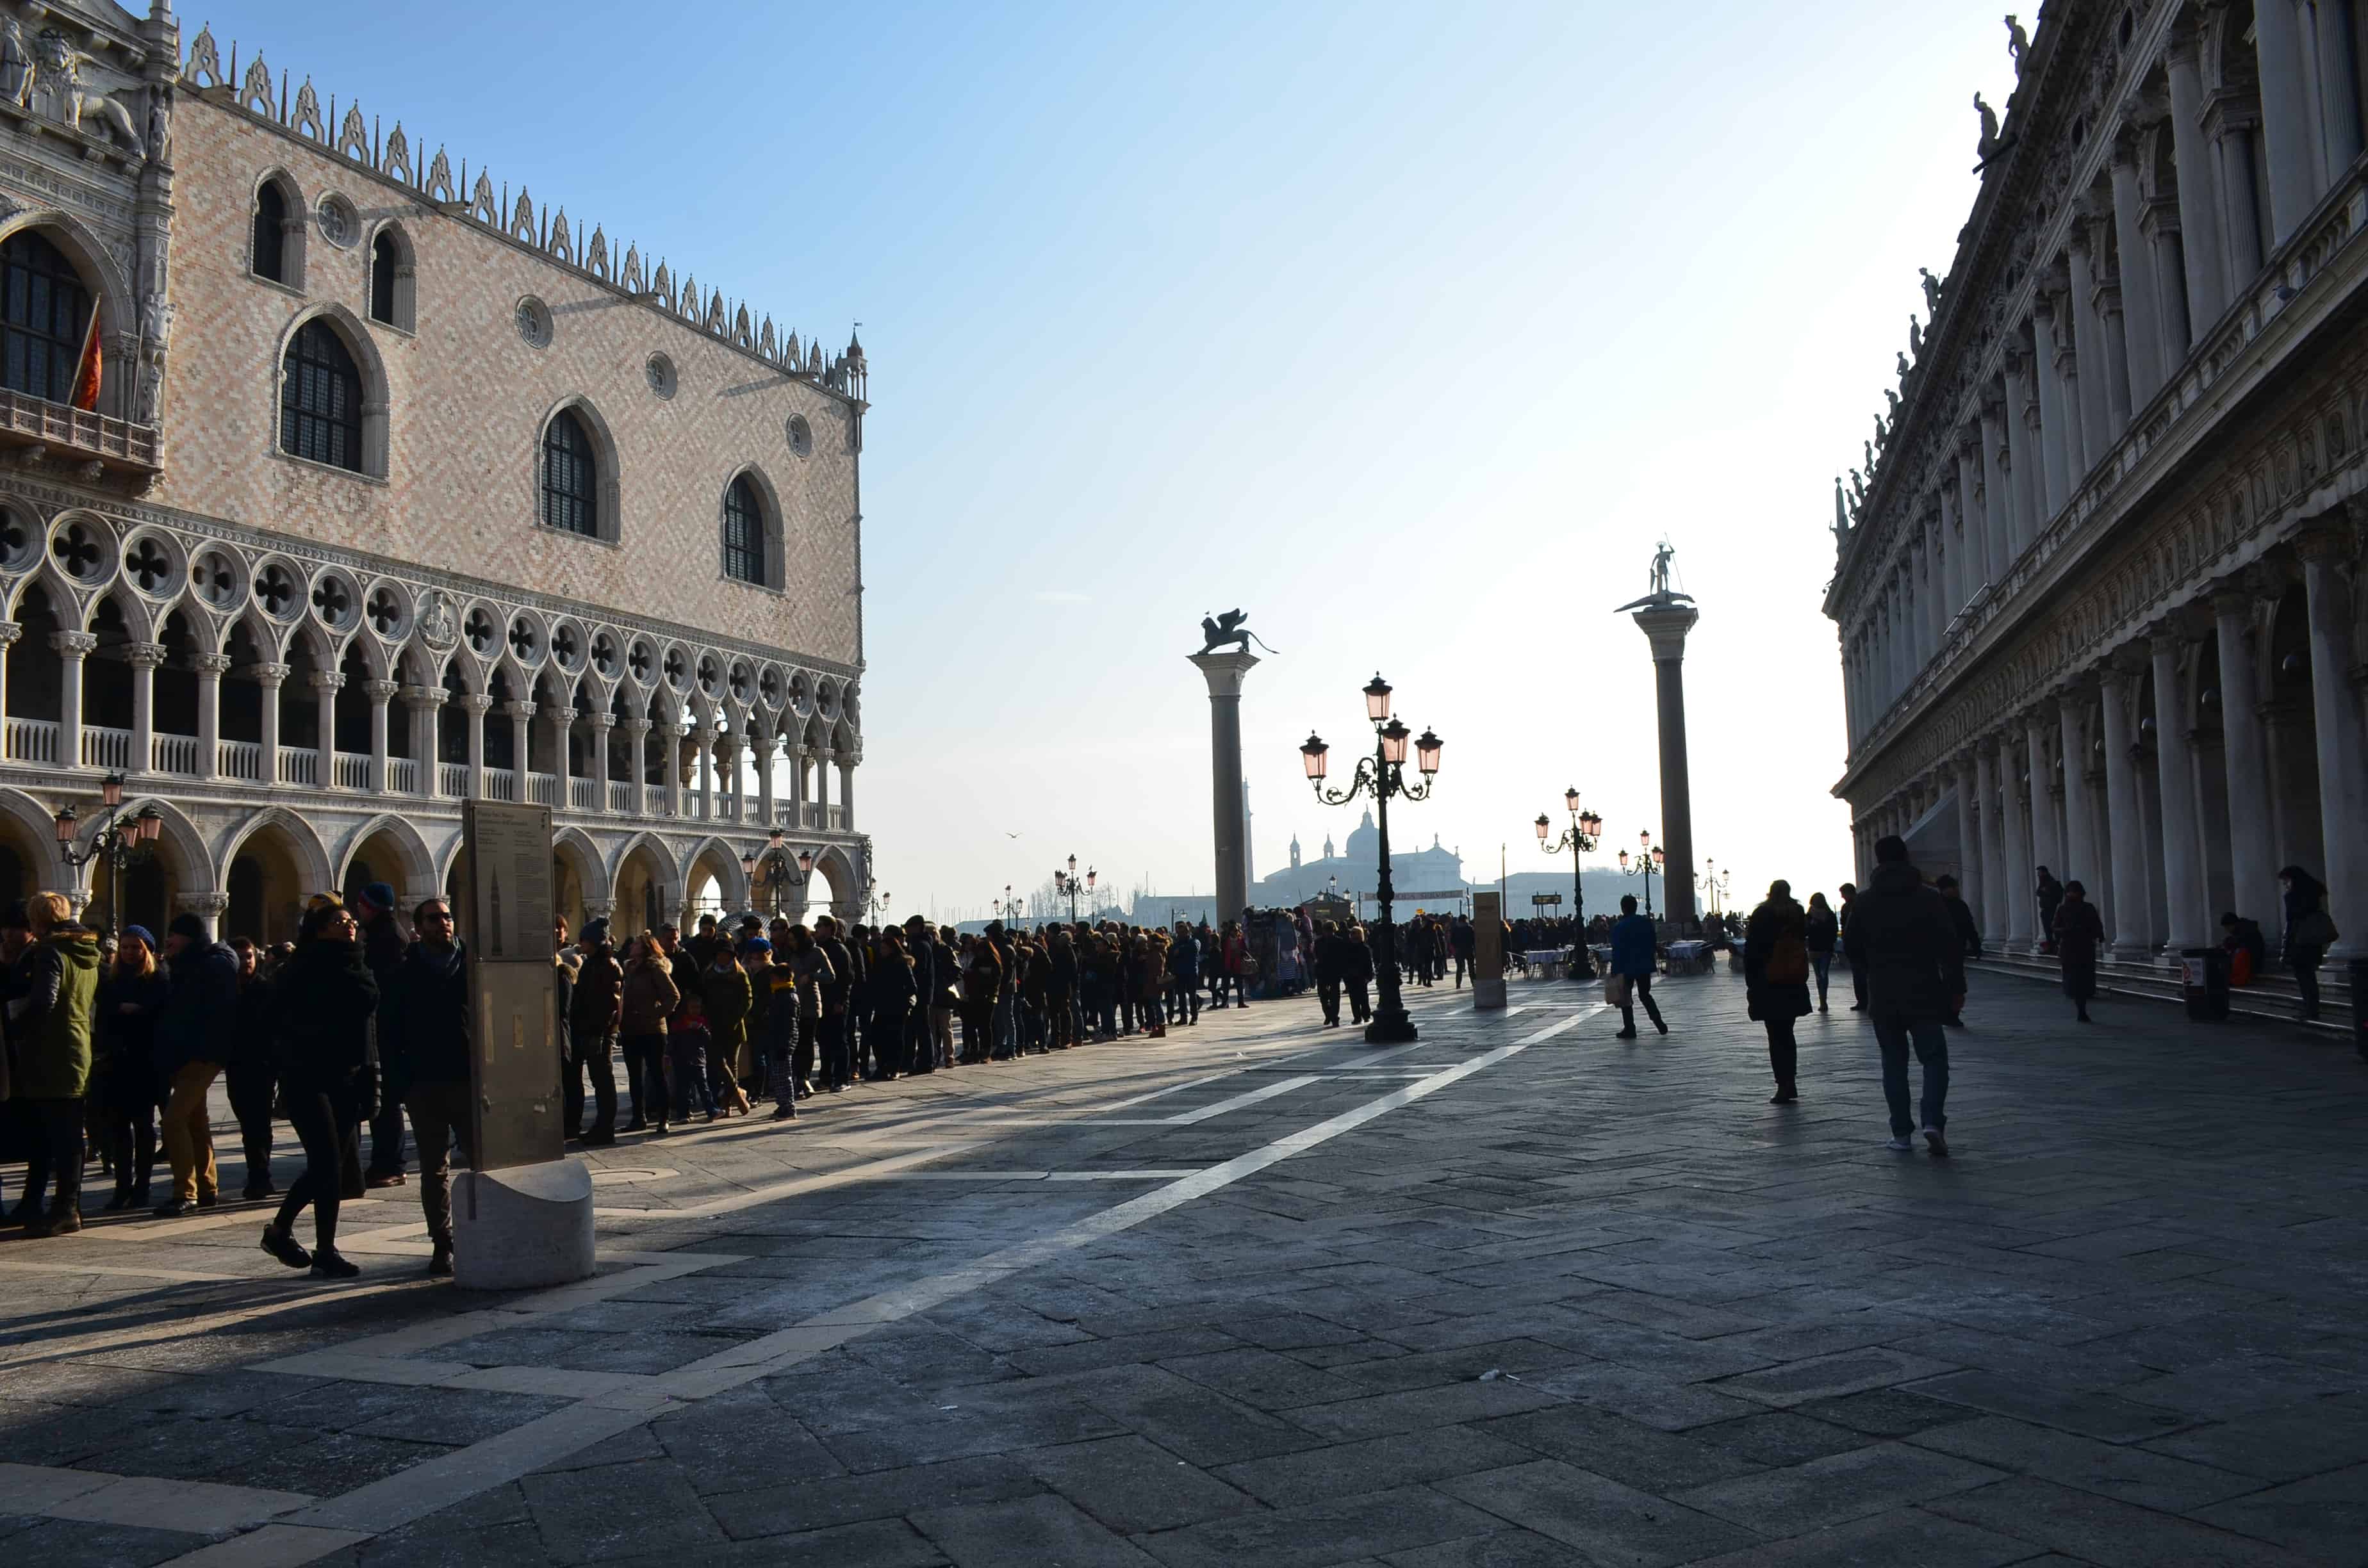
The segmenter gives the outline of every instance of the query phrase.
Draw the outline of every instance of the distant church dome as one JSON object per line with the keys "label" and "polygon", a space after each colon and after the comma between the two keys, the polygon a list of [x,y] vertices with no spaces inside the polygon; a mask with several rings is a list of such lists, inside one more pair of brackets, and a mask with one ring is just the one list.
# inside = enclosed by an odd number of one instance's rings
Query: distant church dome
{"label": "distant church dome", "polygon": [[1379,831],[1375,825],[1372,812],[1369,809],[1364,812],[1360,825],[1348,835],[1344,853],[1349,859],[1360,865],[1377,865],[1379,849]]}

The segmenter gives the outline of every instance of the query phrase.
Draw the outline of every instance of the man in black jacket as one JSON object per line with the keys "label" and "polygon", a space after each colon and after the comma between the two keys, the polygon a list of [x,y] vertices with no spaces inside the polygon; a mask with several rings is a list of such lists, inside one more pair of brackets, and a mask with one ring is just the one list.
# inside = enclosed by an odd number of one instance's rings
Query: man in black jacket
{"label": "man in black jacket", "polygon": [[392,994],[381,1009],[382,1067],[389,1092],[401,1096],[408,1114],[421,1165],[420,1199],[432,1249],[427,1271],[432,1277],[450,1277],[453,1270],[449,1149],[457,1142],[463,1164],[474,1169],[471,1105],[471,1012],[466,947],[457,938],[450,903],[433,897],[417,905],[413,920],[418,936],[393,971]]}
{"label": "man in black jacket", "polygon": [[[362,888],[355,901],[365,960],[380,987],[381,1007],[372,1027],[381,1035],[386,1028],[385,1006],[393,989],[392,982],[407,947],[394,911],[396,896],[391,884],[373,881]],[[364,1179],[370,1188],[383,1188],[405,1183],[404,1107],[399,1096],[384,1081],[381,1060],[379,1112],[370,1120],[370,1154]]]}
{"label": "man in black jacket", "polygon": [[1962,1007],[1965,988],[1963,949],[1943,895],[1924,884],[1900,836],[1888,835],[1875,844],[1876,869],[1868,885],[1857,897],[1845,938],[1854,974],[1865,975],[1869,1010],[1880,1047],[1894,1150],[1909,1151],[1918,1122],[1911,1119],[1907,1062],[1910,1045],[1923,1067],[1921,1130],[1934,1156],[1949,1153],[1944,1134],[1949,1059],[1942,1022]]}
{"label": "man in black jacket", "polygon": [[199,916],[186,911],[173,917],[164,947],[170,976],[166,1003],[156,1026],[155,1045],[157,1079],[170,1089],[162,1131],[174,1178],[174,1197],[154,1210],[160,1217],[178,1217],[216,1204],[217,1169],[207,1105],[209,1089],[233,1051],[240,961],[230,948],[212,939]]}
{"label": "man in black jacket", "polygon": [[239,964],[235,1025],[224,1072],[231,1108],[238,1123],[245,1159],[246,1180],[243,1194],[249,1201],[275,1195],[278,1191],[271,1174],[277,1074],[272,1050],[270,984],[259,971],[261,950],[250,937],[239,937],[230,944]]}

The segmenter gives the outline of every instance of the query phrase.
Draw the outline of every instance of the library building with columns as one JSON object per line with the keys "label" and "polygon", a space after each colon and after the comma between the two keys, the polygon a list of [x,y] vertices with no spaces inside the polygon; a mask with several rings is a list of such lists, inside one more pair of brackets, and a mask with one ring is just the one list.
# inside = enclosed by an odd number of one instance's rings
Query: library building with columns
{"label": "library building with columns", "polygon": [[2368,494],[2368,200],[2360,68],[2368,56],[2368,8],[2347,0],[2049,0],[2032,36],[2013,35],[2018,82],[2000,121],[1983,111],[1979,193],[1945,277],[1924,279],[1930,321],[1916,329],[1866,473],[1835,504],[1839,560],[1824,607],[1840,630],[1849,756],[1836,792],[1851,806],[1861,875],[1879,835],[1902,834],[1927,875],[1958,875],[1991,944],[2027,953],[2041,945],[2035,868],[2086,884],[2120,961],[2157,966],[2219,941],[2226,912],[2260,921],[2275,956],[2283,918],[2278,873],[2294,865],[2324,882],[2340,937],[2329,961],[2368,954],[2368,585],[2361,581]]}
{"label": "library building with columns", "polygon": [[[861,739],[860,456],[869,371],[859,342],[834,351],[655,258],[657,247],[565,208],[202,29],[189,40],[165,0],[137,16],[104,0],[0,5],[0,900],[68,890],[96,924],[164,925],[193,911],[224,936],[288,938],[308,894],[388,882],[406,910],[454,880],[464,800],[541,802],[554,811],[557,905],[572,923],[609,915],[620,936],[709,909],[824,907],[859,916],[871,894],[870,846],[854,815]],[[139,823],[121,857],[100,852],[110,822]]]}

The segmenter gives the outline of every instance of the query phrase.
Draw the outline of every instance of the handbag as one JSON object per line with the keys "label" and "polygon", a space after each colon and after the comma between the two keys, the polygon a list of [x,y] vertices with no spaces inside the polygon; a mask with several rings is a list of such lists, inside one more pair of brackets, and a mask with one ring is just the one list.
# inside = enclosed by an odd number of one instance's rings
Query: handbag
{"label": "handbag", "polygon": [[1604,993],[1607,1003],[1618,1008],[1629,1006],[1632,987],[1630,977],[1623,974],[1611,973],[1604,978]]}
{"label": "handbag", "polygon": [[2290,941],[2295,945],[2323,949],[2332,946],[2340,939],[2340,932],[2324,907],[2313,910],[2297,919],[2293,926]]}
{"label": "handbag", "polygon": [[1765,978],[1770,983],[1790,984],[1805,983],[1808,975],[1808,959],[1805,944],[1797,938],[1786,937],[1778,939],[1772,946],[1765,968]]}

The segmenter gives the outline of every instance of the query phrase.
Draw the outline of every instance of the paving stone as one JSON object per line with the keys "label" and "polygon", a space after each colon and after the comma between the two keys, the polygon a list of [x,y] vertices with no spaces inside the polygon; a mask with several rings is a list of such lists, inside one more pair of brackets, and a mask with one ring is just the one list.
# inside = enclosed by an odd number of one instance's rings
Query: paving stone
{"label": "paving stone", "polygon": [[1913,1508],[1901,1508],[1698,1562],[1694,1568],[1998,1568],[2011,1563],[2035,1568],[2028,1542]]}
{"label": "paving stone", "polygon": [[1713,1386],[1717,1392],[1753,1400],[1782,1408],[1899,1384],[1952,1370],[1950,1364],[1880,1347],[1870,1347],[1793,1362],[1723,1380]]}
{"label": "paving stone", "polygon": [[205,1537],[176,1531],[46,1518],[6,1538],[6,1549],[11,1558],[39,1568],[147,1568],[205,1545]]}
{"label": "paving stone", "polygon": [[719,1548],[702,1548],[694,1559],[663,1556],[620,1560],[620,1568],[685,1568],[692,1561],[701,1568],[719,1563],[725,1568],[939,1568],[950,1561],[934,1543],[904,1519],[882,1519],[809,1531],[727,1543]]}
{"label": "paving stone", "polygon": [[2183,1568],[2286,1568],[2305,1561],[2277,1546],[2193,1521],[2177,1518],[2031,1477],[2013,1477],[1993,1485],[1927,1504],[1930,1511],[2110,1568],[2158,1568],[2174,1562]]}
{"label": "paving stone", "polygon": [[1042,1480],[1111,1530],[1129,1535],[1173,1528],[1257,1507],[1256,1502],[1215,1474],[1198,1469],[1169,1451],[1133,1435],[1032,1450],[1016,1457]]}
{"label": "paving stone", "polygon": [[1998,1470],[1901,1444],[1881,1443],[1736,1479],[1715,1483],[1676,1494],[1678,1501],[1772,1536],[1795,1535],[1969,1490],[2002,1479]]}
{"label": "paving stone", "polygon": [[1483,1508],[1510,1523],[1571,1546],[1588,1556],[1654,1568],[1740,1547],[1755,1539],[1750,1531],[1558,1460],[1540,1459],[1530,1463],[1454,1478],[1435,1483],[1436,1489]]}
{"label": "paving stone", "polygon": [[1418,1430],[1513,1414],[1558,1403],[1557,1394],[1508,1378],[1486,1381],[1471,1381],[1290,1410],[1287,1417],[1308,1430],[1338,1441]]}
{"label": "paving stone", "polygon": [[1238,1342],[1215,1329],[1190,1325],[1151,1333],[1012,1351],[1009,1361],[1029,1375],[1044,1376],[1097,1369],[1101,1368],[1146,1364],[1173,1358],[1235,1348]]}
{"label": "paving stone", "polygon": [[[1068,1381],[1067,1389],[1120,1424],[1197,1465],[1207,1467],[1319,1447],[1324,1439],[1305,1425],[1267,1415],[1156,1367],[1132,1367],[1088,1373]],[[1434,1424],[1446,1425],[1456,1417],[1442,1414]],[[1315,1406],[1311,1411],[1338,1410],[1342,1406]]]}
{"label": "paving stone", "polygon": [[1293,1507],[1241,1515],[1139,1538],[1136,1544],[1171,1568],[1330,1568],[1360,1555],[1391,1557],[1406,1550],[1495,1534],[1498,1522],[1489,1514],[1422,1488],[1354,1494]]}
{"label": "paving stone", "polygon": [[2333,1562],[2360,1559],[2368,1538],[2368,1465],[2359,1465],[2189,1511],[2197,1518],[2247,1535],[2275,1542],[2319,1561]]}
{"label": "paving stone", "polygon": [[746,1539],[808,1531],[856,1522],[901,1517],[921,1508],[996,1502],[1031,1495],[1046,1488],[1025,1465],[1010,1456],[988,1456],[870,1473],[854,1484],[840,1479],[804,1482],[785,1477],[746,1491],[707,1496],[703,1506],[730,1537]]}
{"label": "paving stone", "polygon": [[1877,1436],[1896,1437],[1963,1420],[1965,1412],[1962,1406],[1905,1389],[1884,1387],[1832,1399],[1812,1401],[1793,1407],[1796,1414]]}
{"label": "paving stone", "polygon": [[760,1388],[743,1388],[731,1391],[653,1423],[649,1429],[666,1455],[680,1466],[700,1495],[759,1487],[790,1476],[810,1481],[845,1472],[846,1468],[819,1439],[779,1407]]}
{"label": "paving stone", "polygon": [[2112,1444],[1992,1415],[1923,1431],[1910,1439],[1918,1446],[1952,1454],[2005,1471],[2042,1475],[2054,1482],[2164,1512],[2184,1513],[2261,1488],[2260,1480],[2127,1446]]}
{"label": "paving stone", "polygon": [[1738,1417],[1765,1407],[1726,1396],[1703,1387],[1675,1381],[1635,1369],[1605,1362],[1539,1374],[1524,1380],[1526,1385],[1555,1398],[1574,1401],[1611,1410],[1655,1427],[1674,1431]]}
{"label": "paving stone", "polygon": [[1572,1548],[1556,1540],[1527,1530],[1508,1528],[1483,1537],[1455,1540],[1389,1554],[1380,1560],[1390,1568],[1570,1568],[1575,1562],[1600,1561],[1575,1557]]}
{"label": "paving stone", "polygon": [[1691,1440],[1759,1468],[1782,1467],[1865,1446],[1867,1437],[1858,1430],[1813,1418],[1796,1412],[1767,1412],[1690,1428],[1684,1435]]}
{"label": "paving stone", "polygon": [[1455,1475],[1521,1463],[1534,1456],[1535,1449],[1493,1436],[1477,1427],[1452,1426],[1344,1443],[1225,1466],[1212,1472],[1232,1485],[1277,1506],[1291,1506],[1384,1487],[1410,1486]]}
{"label": "paving stone", "polygon": [[666,1460],[645,1460],[527,1478],[521,1483],[525,1497],[546,1547],[564,1562],[601,1561],[661,1551],[692,1562],[699,1551],[723,1543],[723,1535],[678,1467]]}
{"label": "paving stone", "polygon": [[1042,1495],[1018,1500],[917,1511],[910,1522],[959,1568],[1001,1568],[1013,1563],[1059,1564],[1063,1568],[1154,1568],[1155,1560],[1100,1525],[1061,1496]]}
{"label": "paving stone", "polygon": [[[228,1443],[212,1450],[209,1479],[328,1498],[392,1476],[420,1463],[457,1451],[457,1447],[359,1435],[267,1428],[279,1445],[262,1454],[250,1454]],[[299,1433],[297,1440],[285,1440],[290,1433]]]}
{"label": "paving stone", "polygon": [[356,1554],[362,1568],[540,1568],[557,1562],[543,1546],[540,1530],[531,1521],[488,1525],[445,1527],[432,1516],[430,1520],[400,1528],[364,1544]]}
{"label": "paving stone", "polygon": [[2359,1380],[2348,1372],[2280,1357],[2252,1356],[2215,1362],[2116,1389],[2118,1394],[2137,1403],[2168,1408],[2196,1418],[2226,1420],[2321,1396],[2357,1391]]}
{"label": "paving stone", "polygon": [[1990,1372],[1966,1371],[1918,1382],[1901,1391],[2108,1441],[2127,1442],[2167,1434],[2192,1423],[2191,1418],[2155,1405],[2139,1404],[2112,1394],[2061,1390]]}
{"label": "paving stone", "polygon": [[1567,1403],[1476,1425],[1474,1430],[1515,1443],[1629,1485],[1662,1494],[1750,1472],[1765,1466],[1729,1449],[1700,1441],[1701,1427],[1685,1434],[1668,1433],[1602,1409]]}
{"label": "paving stone", "polygon": [[2142,1448],[2236,1472],[2277,1481],[2294,1480],[2368,1460],[2368,1399],[2317,1400],[2221,1424],[2201,1426],[2143,1443]]}
{"label": "paving stone", "polygon": [[[1158,1363],[1161,1368],[1257,1408],[1269,1411],[1360,1397],[1372,1392],[1368,1385],[1314,1369],[1275,1352],[1247,1346],[1204,1354],[1165,1358]],[[1385,1364],[1402,1367],[1402,1360]]]}

